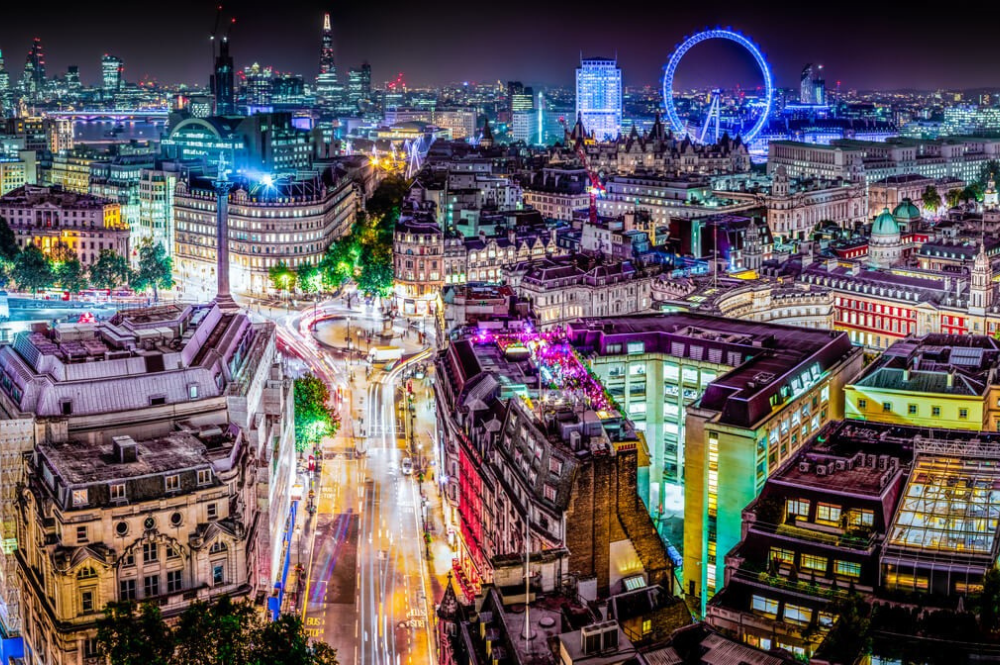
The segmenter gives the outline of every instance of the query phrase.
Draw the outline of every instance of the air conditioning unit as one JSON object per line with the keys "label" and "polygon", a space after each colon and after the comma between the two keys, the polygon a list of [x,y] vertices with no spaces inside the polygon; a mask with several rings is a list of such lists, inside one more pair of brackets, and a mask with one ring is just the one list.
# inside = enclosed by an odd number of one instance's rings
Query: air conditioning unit
{"label": "air conditioning unit", "polygon": [[837,471],[843,471],[847,469],[847,460],[836,460],[835,467]]}
{"label": "air conditioning unit", "polygon": [[826,465],[817,465],[816,470],[816,475],[820,476],[824,476],[827,475],[827,469]]}
{"label": "air conditioning unit", "polygon": [[808,461],[801,461],[798,465],[799,471],[803,473],[808,473],[811,469],[812,464]]}

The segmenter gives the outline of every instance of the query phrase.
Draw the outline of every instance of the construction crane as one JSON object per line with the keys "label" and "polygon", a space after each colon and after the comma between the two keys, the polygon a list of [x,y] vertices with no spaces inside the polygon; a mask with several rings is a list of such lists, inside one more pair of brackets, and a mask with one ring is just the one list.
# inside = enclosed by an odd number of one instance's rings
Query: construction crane
{"label": "construction crane", "polygon": [[[587,174],[590,180],[590,185],[588,192],[590,198],[589,203],[589,217],[590,223],[596,225],[598,217],[597,214],[597,198],[604,195],[606,191],[597,174],[592,168],[584,146],[584,142],[581,141],[575,145],[575,152]],[[566,142],[572,141],[571,133],[568,129],[564,117],[561,121],[563,126]]]}

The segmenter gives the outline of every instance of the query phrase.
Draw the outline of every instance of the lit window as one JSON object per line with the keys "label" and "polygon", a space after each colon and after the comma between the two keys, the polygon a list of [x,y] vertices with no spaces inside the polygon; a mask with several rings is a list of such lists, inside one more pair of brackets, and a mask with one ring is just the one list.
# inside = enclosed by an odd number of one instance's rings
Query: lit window
{"label": "lit window", "polygon": [[861,563],[837,560],[835,562],[835,574],[855,578],[861,577]]}
{"label": "lit window", "polygon": [[828,561],[826,557],[822,557],[808,554],[801,554],[801,566],[803,569],[826,573],[827,565]]}
{"label": "lit window", "polygon": [[807,518],[809,514],[810,503],[808,500],[798,499],[788,499],[786,505],[786,509],[789,516],[797,516]]}
{"label": "lit window", "polygon": [[770,556],[772,560],[776,560],[781,563],[786,563],[794,566],[795,554],[793,551],[775,547],[770,547]]}
{"label": "lit window", "polygon": [[123,483],[115,483],[110,485],[110,496],[111,500],[124,500],[126,493],[126,485]]}
{"label": "lit window", "polygon": [[175,491],[179,490],[180,486],[179,479],[179,475],[173,475],[165,477],[165,485],[166,491]]}
{"label": "lit window", "polygon": [[72,492],[72,506],[85,506],[88,502],[88,491],[85,487],[84,489],[74,489]]}
{"label": "lit window", "polygon": [[785,604],[784,619],[786,622],[804,625],[808,624],[811,620],[812,616],[812,610],[805,607],[788,604]]}
{"label": "lit window", "polygon": [[851,511],[849,514],[848,522],[850,526],[856,526],[871,527],[874,523],[874,514],[872,510],[863,509],[861,510]]}
{"label": "lit window", "polygon": [[840,506],[823,503],[817,503],[816,520],[818,522],[823,522],[835,525],[840,525],[841,510]]}
{"label": "lit window", "polygon": [[752,610],[756,612],[772,618],[777,615],[778,607],[778,601],[774,599],[769,598],[756,595],[752,595]]}
{"label": "lit window", "polygon": [[202,469],[198,471],[198,484],[201,485],[209,484],[212,478],[212,474],[211,469]]}

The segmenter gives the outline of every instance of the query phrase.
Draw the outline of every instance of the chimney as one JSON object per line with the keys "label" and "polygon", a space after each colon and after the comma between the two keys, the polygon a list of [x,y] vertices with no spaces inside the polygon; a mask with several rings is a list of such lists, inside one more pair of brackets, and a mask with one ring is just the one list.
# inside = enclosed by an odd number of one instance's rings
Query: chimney
{"label": "chimney", "polygon": [[123,436],[117,436],[113,437],[113,451],[116,461],[122,464],[137,462],[138,454],[137,445],[131,436],[125,435]]}
{"label": "chimney", "polygon": [[954,387],[954,372],[950,369],[947,374],[946,387],[950,389]]}

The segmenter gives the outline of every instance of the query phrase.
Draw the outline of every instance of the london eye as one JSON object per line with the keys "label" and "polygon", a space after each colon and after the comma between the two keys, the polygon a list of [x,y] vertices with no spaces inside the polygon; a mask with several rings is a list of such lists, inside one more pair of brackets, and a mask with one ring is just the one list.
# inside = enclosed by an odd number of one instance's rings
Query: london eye
{"label": "london eye", "polygon": [[682,136],[688,136],[691,140],[701,143],[710,142],[712,135],[711,127],[714,122],[714,140],[718,141],[720,128],[721,114],[718,94],[713,95],[706,118],[700,132],[692,132],[685,121],[680,118],[674,103],[674,78],[678,65],[690,49],[702,42],[714,39],[723,39],[737,43],[750,53],[754,58],[763,78],[765,93],[764,106],[750,130],[742,133],[743,142],[748,143],[759,134],[767,122],[773,102],[773,80],[769,65],[757,45],[751,40],[739,32],[728,29],[716,28],[699,32],[688,38],[676,48],[665,68],[663,79],[663,96],[667,116],[675,132]]}

